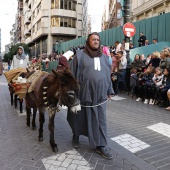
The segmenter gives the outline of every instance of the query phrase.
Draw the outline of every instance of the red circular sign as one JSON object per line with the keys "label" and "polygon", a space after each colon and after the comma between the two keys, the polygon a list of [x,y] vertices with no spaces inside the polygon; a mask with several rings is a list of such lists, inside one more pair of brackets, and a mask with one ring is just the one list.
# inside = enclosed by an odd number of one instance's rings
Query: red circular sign
{"label": "red circular sign", "polygon": [[128,23],[124,24],[123,28],[123,32],[125,36],[129,37],[133,37],[135,35],[136,31],[136,30],[135,26],[131,23]]}

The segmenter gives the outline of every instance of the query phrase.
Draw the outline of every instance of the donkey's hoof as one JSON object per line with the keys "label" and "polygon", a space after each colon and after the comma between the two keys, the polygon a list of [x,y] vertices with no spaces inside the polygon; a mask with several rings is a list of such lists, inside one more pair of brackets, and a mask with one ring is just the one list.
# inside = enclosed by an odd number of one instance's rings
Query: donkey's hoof
{"label": "donkey's hoof", "polygon": [[36,130],[36,126],[32,126],[32,130]]}
{"label": "donkey's hoof", "polygon": [[52,148],[53,153],[54,152],[58,152],[58,150],[57,146],[53,147]]}
{"label": "donkey's hoof", "polygon": [[26,123],[27,127],[30,127],[30,123]]}
{"label": "donkey's hoof", "polygon": [[43,141],[43,137],[39,137],[39,142],[42,142]]}
{"label": "donkey's hoof", "polygon": [[20,113],[23,113],[23,110],[20,110]]}

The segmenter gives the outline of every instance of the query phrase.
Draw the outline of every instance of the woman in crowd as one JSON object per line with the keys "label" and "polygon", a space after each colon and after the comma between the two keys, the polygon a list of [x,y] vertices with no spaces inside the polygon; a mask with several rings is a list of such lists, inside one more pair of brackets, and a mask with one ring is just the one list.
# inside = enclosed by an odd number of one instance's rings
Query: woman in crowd
{"label": "woman in crowd", "polygon": [[154,68],[159,67],[160,61],[161,60],[160,57],[160,53],[156,51],[157,52],[153,52],[151,59],[149,63],[149,66],[153,66]]}
{"label": "woman in crowd", "polygon": [[170,64],[169,51],[166,49],[165,49],[161,51],[161,60],[159,65],[162,70],[166,69],[165,68],[170,66]]}
{"label": "woman in crowd", "polygon": [[148,55],[147,56],[147,57],[144,63],[145,67],[147,68],[151,59],[152,55],[150,54]]}
{"label": "woman in crowd", "polygon": [[136,54],[134,60],[131,64],[131,68],[135,68],[138,72],[141,72],[145,66],[143,62],[142,60],[141,62],[140,55],[138,54]]}

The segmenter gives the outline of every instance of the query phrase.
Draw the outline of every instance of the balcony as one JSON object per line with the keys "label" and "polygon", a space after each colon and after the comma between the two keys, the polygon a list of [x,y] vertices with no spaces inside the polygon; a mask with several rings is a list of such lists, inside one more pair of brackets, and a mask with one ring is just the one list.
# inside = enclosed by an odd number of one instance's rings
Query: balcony
{"label": "balcony", "polygon": [[29,32],[32,28],[32,24],[30,23],[28,27]]}
{"label": "balcony", "polygon": [[59,9],[51,9],[51,16],[59,16],[66,17],[77,18],[77,16],[76,11],[69,10]]}
{"label": "balcony", "polygon": [[27,18],[24,19],[24,24],[28,24],[32,22]]}
{"label": "balcony", "polygon": [[170,2],[170,0],[163,0],[165,1],[161,0],[150,0],[146,2],[141,5],[133,10],[133,15],[136,16],[143,14],[144,12],[148,12],[149,11],[153,8],[154,8],[164,5],[164,3]]}
{"label": "balcony", "polygon": [[77,31],[76,28],[62,27],[51,27],[51,34],[53,35],[60,34],[67,35],[76,36],[77,35]]}
{"label": "balcony", "polygon": [[29,37],[27,37],[25,41],[25,44],[27,44],[31,43],[32,39],[31,36]]}
{"label": "balcony", "polygon": [[48,35],[49,31],[49,29],[47,28],[42,28],[40,29],[36,32],[33,34],[32,35],[32,41],[34,41],[44,35]]}
{"label": "balcony", "polygon": [[30,10],[27,15],[30,20],[32,15],[32,10]]}
{"label": "balcony", "polygon": [[30,36],[31,35],[31,31],[30,33],[28,29],[25,29],[24,34],[26,36]]}

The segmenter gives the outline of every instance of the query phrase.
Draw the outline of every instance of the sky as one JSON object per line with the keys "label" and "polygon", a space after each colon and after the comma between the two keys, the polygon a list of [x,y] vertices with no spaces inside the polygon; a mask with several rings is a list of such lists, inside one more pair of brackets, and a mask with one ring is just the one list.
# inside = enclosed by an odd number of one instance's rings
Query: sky
{"label": "sky", "polygon": [[104,10],[104,6],[107,0],[89,0],[89,14],[93,16],[92,21],[91,29],[93,29],[90,31],[95,32],[100,32],[101,30],[101,23],[102,17]]}
{"label": "sky", "polygon": [[[17,12],[17,0],[0,0],[0,19],[1,37],[1,48],[3,52],[5,49],[5,45],[10,43],[10,31],[12,28],[12,26],[15,22],[15,16]],[[92,4],[89,5],[89,12],[93,14],[93,17],[95,14],[94,21],[92,27],[93,31],[98,32],[101,30],[101,20],[103,12],[104,7],[104,3],[108,0],[89,0]],[[94,7],[95,5],[95,9]]]}
{"label": "sky", "polygon": [[1,36],[1,48],[3,52],[5,49],[5,45],[10,43],[10,31],[12,28],[12,26],[15,22],[15,17],[17,10],[17,2],[19,1],[15,0],[0,0],[0,20]]}

